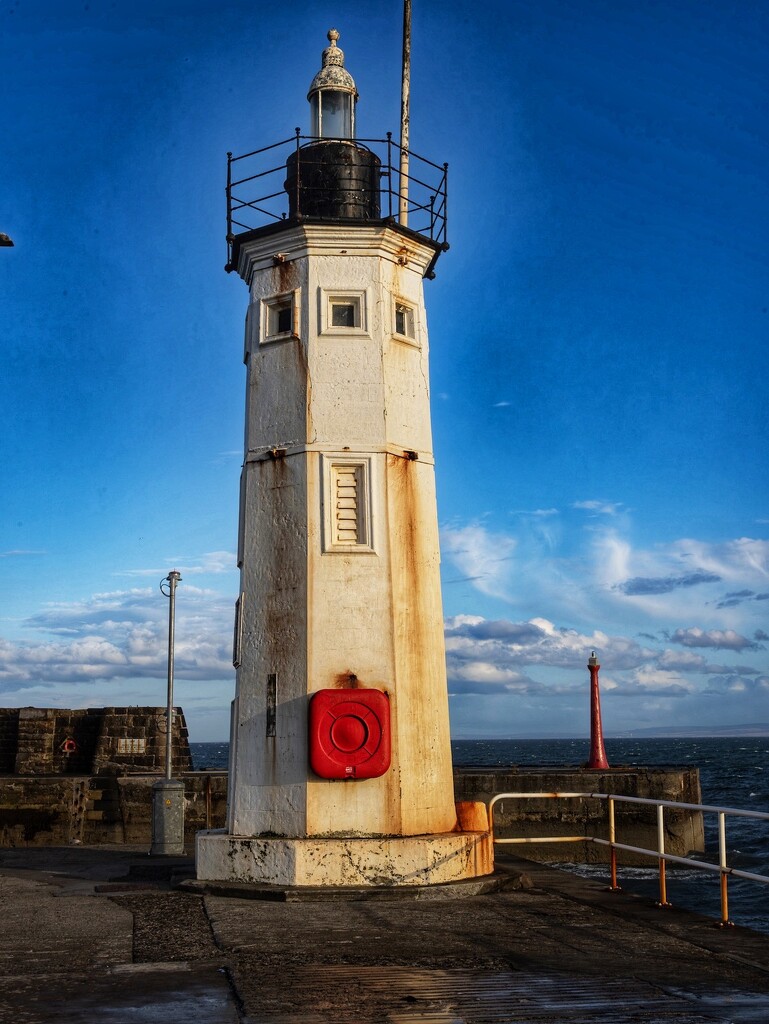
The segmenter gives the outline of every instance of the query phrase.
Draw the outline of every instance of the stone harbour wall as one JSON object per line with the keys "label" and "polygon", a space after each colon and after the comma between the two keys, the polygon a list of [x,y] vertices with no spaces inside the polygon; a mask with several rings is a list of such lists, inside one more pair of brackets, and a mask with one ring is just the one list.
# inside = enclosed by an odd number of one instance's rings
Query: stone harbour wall
{"label": "stone harbour wall", "polygon": [[[0,776],[0,847],[119,844],[150,844],[152,836],[152,787],[160,778],[159,774],[111,774],[99,776]],[[182,772],[174,776],[185,783],[185,838],[191,849],[195,832],[202,829],[221,827],[226,819],[227,772]]]}
{"label": "stone harbour wall", "polygon": [[[127,771],[149,772],[163,770],[165,763],[166,741],[166,707],[110,707],[73,710],[68,709],[27,707],[23,708],[0,708],[0,773],[22,775],[97,775]],[[192,766],[185,718],[181,708],[174,708],[172,728],[172,763],[174,773],[191,770]]]}
{"label": "stone harbour wall", "polygon": [[[16,847],[41,845],[151,843],[152,788],[160,774],[125,773],[96,775],[0,776],[0,847]],[[700,803],[699,771],[695,768],[630,768],[597,772],[557,768],[454,769],[456,801],[481,801],[487,804],[494,794],[508,792],[596,792]],[[495,806],[495,833],[497,837],[534,837],[564,835],[596,835],[608,838],[606,802],[593,799],[561,800],[539,798],[523,801],[503,800]],[[197,830],[225,827],[227,794],[227,771],[175,772],[185,785],[185,836],[190,850]],[[656,850],[657,829],[655,808],[618,802],[616,811],[617,841]],[[524,844],[498,848],[538,861],[605,862],[609,849],[585,841],[566,844]],[[666,852],[682,856],[705,848],[701,812],[665,810]],[[620,851],[620,863],[649,866],[651,859]]]}

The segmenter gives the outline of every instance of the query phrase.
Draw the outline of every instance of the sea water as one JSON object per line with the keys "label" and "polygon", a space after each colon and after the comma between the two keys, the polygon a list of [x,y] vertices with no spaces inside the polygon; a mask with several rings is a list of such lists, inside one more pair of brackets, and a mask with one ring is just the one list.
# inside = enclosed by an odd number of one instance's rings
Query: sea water
{"label": "sea water", "polygon": [[[699,768],[703,804],[769,812],[769,737],[731,737],[723,738],[606,739],[607,758],[612,767],[637,766],[693,766]],[[457,766],[476,767],[541,766],[568,768],[584,764],[589,755],[588,739],[459,740],[452,743],[453,760]],[[729,866],[769,876],[769,821],[726,816]],[[694,909],[717,919],[720,915],[719,875],[691,868],[668,865],[667,897],[673,905]],[[732,877],[729,882],[729,912],[733,922],[769,933],[769,886]],[[624,889],[655,899],[657,892],[657,867],[651,860],[649,868],[623,868],[619,852],[619,880]],[[191,743],[194,768],[227,768],[228,743]],[[718,863],[717,815],[705,814],[706,855],[694,854],[696,858]],[[606,876],[605,867],[579,865],[571,869],[594,879]],[[621,807],[617,812],[621,830]]]}

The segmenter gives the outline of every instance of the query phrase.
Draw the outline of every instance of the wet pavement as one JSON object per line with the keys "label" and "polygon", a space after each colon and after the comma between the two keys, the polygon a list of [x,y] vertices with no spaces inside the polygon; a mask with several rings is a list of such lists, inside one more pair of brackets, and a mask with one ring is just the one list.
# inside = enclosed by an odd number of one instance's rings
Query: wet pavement
{"label": "wet pavement", "polygon": [[740,928],[721,930],[711,920],[677,909],[660,910],[648,901],[530,862],[500,857],[515,887],[481,895],[426,900],[277,902],[207,894],[170,888],[190,871],[190,860],[148,857],[142,850],[123,847],[0,849],[0,1020],[31,1024],[85,1021],[95,1024],[129,1024],[142,1021],[271,1024],[330,1022],[337,1024],[409,1024],[419,1021],[447,1024],[635,1024],[769,1023],[769,937]]}

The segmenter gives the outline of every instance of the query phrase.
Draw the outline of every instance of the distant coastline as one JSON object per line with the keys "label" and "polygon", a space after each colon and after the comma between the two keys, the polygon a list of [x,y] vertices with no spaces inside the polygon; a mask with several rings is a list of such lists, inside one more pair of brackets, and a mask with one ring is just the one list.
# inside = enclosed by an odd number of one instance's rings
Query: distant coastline
{"label": "distant coastline", "polygon": [[[756,723],[748,725],[714,726],[689,726],[653,727],[640,729],[611,732],[604,729],[604,734],[606,741],[637,738],[650,739],[701,738],[718,738],[765,737],[769,736],[769,723]],[[578,736],[562,733],[544,733],[539,735],[529,734],[515,734],[503,736],[461,736],[451,738],[456,742],[481,741],[500,741],[577,740],[582,741],[590,739],[588,733]]]}
{"label": "distant coastline", "polygon": [[769,736],[769,724],[761,723],[751,725],[716,727],[679,727],[640,729],[616,734],[616,738],[721,738],[764,737]]}

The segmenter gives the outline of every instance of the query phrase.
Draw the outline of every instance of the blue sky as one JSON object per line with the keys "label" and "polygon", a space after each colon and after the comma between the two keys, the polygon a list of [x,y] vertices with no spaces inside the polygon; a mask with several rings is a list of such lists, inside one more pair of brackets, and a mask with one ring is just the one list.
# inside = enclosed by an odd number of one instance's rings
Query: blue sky
{"label": "blue sky", "polygon": [[[769,511],[766,474],[769,161],[769,9],[761,2],[659,2],[544,0],[475,6],[414,0],[412,147],[450,169],[449,250],[427,291],[452,728],[455,736],[584,735],[589,728],[586,660],[592,647],[599,651],[606,735],[640,728],[739,725],[769,721]],[[225,739],[234,678],[230,663],[244,385],[241,336],[248,292],[239,278],[224,273],[224,154],[244,152],[308,127],[306,92],[333,24],[359,89],[359,133],[377,138],[398,127],[400,3],[290,3],[265,10],[248,3],[1,0],[5,63],[0,98],[0,226],[17,244],[0,252],[2,488],[0,532],[0,705],[164,704],[167,607],[157,582],[178,567],[176,691],[196,740]]]}

